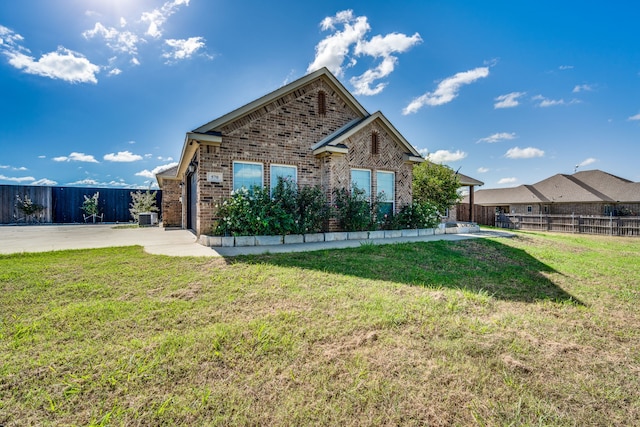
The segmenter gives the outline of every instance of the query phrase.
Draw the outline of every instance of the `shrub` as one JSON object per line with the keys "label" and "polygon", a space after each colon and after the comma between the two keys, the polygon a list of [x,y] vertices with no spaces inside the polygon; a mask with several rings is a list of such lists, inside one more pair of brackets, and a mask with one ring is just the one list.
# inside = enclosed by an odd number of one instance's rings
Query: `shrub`
{"label": "shrub", "polygon": [[45,209],[45,207],[35,202],[26,194],[23,199],[18,195],[16,195],[16,201],[15,206],[26,216],[33,215]]}
{"label": "shrub", "polygon": [[140,213],[149,212],[158,212],[159,209],[156,205],[156,199],[157,191],[152,192],[148,189],[146,192],[142,192],[138,190],[138,191],[130,193],[132,200],[129,211],[131,215],[135,222],[138,222],[138,218]]}
{"label": "shrub", "polygon": [[436,206],[428,202],[413,202],[412,204],[404,206],[395,216],[394,219],[395,228],[402,229],[429,228],[435,227],[439,222],[439,215]]}
{"label": "shrub", "polygon": [[335,202],[336,215],[341,228],[346,231],[364,231],[369,230],[377,226],[378,212],[378,207],[377,198],[370,202],[364,190],[354,186],[350,192],[344,188],[336,189],[333,191]]}
{"label": "shrub", "polygon": [[87,217],[91,216],[95,216],[99,214],[99,205],[98,207],[99,199],[99,192],[96,192],[93,196],[89,197],[85,195],[83,205],[82,203],[81,209]]}
{"label": "shrub", "polygon": [[298,192],[297,199],[297,207],[299,214],[296,233],[302,234],[307,233],[316,233],[325,230],[332,213],[325,194],[318,185],[313,187],[304,187]]}

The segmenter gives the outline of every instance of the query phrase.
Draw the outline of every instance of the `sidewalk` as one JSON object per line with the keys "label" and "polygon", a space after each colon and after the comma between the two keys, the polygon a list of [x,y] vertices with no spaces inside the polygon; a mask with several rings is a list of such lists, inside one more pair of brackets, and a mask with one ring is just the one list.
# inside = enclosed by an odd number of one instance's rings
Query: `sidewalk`
{"label": "sidewalk", "polygon": [[459,240],[490,237],[511,237],[513,233],[490,230],[482,230],[478,233],[468,234],[448,234],[419,237],[405,237],[386,239],[373,239],[364,241],[354,240],[296,244],[265,246],[211,248],[197,244],[195,235],[186,230],[166,230],[161,227],[124,228],[114,224],[93,224],[89,225],[46,225],[24,226],[0,226],[0,254],[31,252],[42,252],[58,250],[114,247],[138,245],[143,246],[146,253],[173,256],[190,256],[227,257],[253,254],[299,252],[357,247],[364,243],[369,244],[388,244],[408,242],[424,242],[440,240]]}

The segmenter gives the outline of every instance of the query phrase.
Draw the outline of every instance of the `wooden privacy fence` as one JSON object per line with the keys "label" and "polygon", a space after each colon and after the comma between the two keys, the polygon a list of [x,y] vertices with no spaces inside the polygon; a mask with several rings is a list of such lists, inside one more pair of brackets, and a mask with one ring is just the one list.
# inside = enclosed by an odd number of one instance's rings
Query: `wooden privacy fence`
{"label": "wooden privacy fence", "polygon": [[589,216],[569,215],[535,215],[513,214],[495,214],[495,225],[502,228],[531,230],[535,230],[591,234],[621,236],[640,236],[640,217]]}
{"label": "wooden privacy fence", "polygon": [[495,208],[491,206],[474,205],[473,219],[470,219],[470,213],[469,215],[470,208],[468,204],[459,203],[456,207],[457,210],[456,215],[457,220],[462,221],[470,221],[475,222],[482,225],[495,226]]}
{"label": "wooden privacy fence", "polygon": [[[90,197],[99,191],[99,200],[98,204],[99,212],[102,216],[98,221],[107,222],[128,222],[132,220],[129,210],[132,200],[131,193],[139,190],[133,189],[61,187],[0,185],[0,224],[25,223],[84,223],[85,219],[81,207],[84,201],[84,196]],[[17,206],[17,201],[28,199],[44,208],[32,215],[26,215]],[[161,191],[157,191],[156,200],[156,206],[161,209]]]}

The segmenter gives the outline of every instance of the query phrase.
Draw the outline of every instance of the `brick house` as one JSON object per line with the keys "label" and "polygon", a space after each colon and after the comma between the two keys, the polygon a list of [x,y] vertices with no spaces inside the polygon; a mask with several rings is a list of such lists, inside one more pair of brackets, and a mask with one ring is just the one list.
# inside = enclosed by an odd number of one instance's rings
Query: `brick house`
{"label": "brick house", "polygon": [[[510,188],[478,190],[475,194],[474,200],[470,202],[483,207],[487,207],[506,214],[541,215],[580,215],[584,216],[621,215],[638,215],[640,211],[640,184],[599,170],[589,170],[575,173],[571,175],[563,174],[558,174],[531,185],[522,185]],[[470,203],[469,196],[461,203]]]}
{"label": "brick house", "polygon": [[197,235],[210,233],[215,220],[216,204],[235,189],[256,186],[274,186],[279,176],[292,178],[301,186],[320,186],[331,202],[333,188],[348,188],[355,184],[372,195],[382,191],[393,196],[387,199],[395,212],[412,201],[412,174],[414,165],[425,160],[417,151],[396,129],[380,111],[370,114],[362,106],[327,69],[323,68],[307,75],[186,134],[179,165],[156,175],[163,193],[162,210],[164,226],[190,229]]}

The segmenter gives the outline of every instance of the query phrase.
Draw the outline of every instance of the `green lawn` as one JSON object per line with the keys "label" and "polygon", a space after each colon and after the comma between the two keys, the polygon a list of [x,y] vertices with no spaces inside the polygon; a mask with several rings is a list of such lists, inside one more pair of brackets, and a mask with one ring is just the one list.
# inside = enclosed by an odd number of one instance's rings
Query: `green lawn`
{"label": "green lawn", "polygon": [[0,426],[35,425],[477,425],[484,426],[527,425],[640,425],[640,240],[519,232],[515,238],[402,244],[294,254],[277,254],[223,259],[173,258],[146,254],[138,247],[0,256]]}

